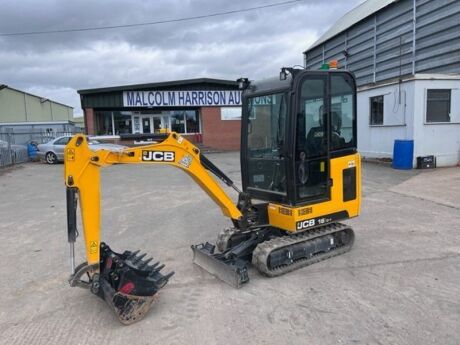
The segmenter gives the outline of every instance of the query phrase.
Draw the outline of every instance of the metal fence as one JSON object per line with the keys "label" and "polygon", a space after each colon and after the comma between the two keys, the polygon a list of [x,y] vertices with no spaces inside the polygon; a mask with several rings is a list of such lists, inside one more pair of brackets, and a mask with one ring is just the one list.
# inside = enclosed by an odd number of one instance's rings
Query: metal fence
{"label": "metal fence", "polygon": [[11,128],[6,131],[4,130],[0,131],[0,167],[11,165],[17,163],[23,163],[30,160],[28,148],[29,144],[34,145],[45,143],[60,136],[76,134],[70,131],[62,132],[52,132],[41,130],[26,130],[16,129],[12,130]]}
{"label": "metal fence", "polygon": [[8,134],[0,134],[0,167],[28,161],[28,154],[27,145],[17,145],[13,144],[13,139],[12,135]]}

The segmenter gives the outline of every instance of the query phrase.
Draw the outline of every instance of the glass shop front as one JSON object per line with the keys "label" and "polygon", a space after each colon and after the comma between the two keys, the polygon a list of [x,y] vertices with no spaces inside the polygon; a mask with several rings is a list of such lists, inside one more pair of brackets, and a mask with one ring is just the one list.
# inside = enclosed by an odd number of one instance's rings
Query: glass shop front
{"label": "glass shop front", "polygon": [[153,110],[131,111],[95,111],[95,135],[114,135],[134,133],[156,133],[165,128],[181,134],[201,134],[201,124],[199,110],[194,110],[174,109],[176,110],[158,111]]}

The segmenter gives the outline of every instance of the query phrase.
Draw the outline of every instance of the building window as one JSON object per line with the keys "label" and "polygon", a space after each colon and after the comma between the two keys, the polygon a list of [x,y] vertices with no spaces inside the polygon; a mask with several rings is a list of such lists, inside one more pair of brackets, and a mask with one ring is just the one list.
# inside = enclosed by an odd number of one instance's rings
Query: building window
{"label": "building window", "polygon": [[200,133],[200,129],[199,118],[198,112],[194,110],[189,110],[187,111],[178,111],[170,113],[171,125],[171,130],[175,132],[183,134],[184,133]]}
{"label": "building window", "polygon": [[427,89],[427,101],[426,122],[450,122],[451,102],[451,89]]}
{"label": "building window", "polygon": [[198,111],[194,110],[157,111],[156,111],[147,111],[135,112],[128,111],[95,111],[96,135],[117,135],[131,133],[153,133],[163,128],[167,128],[180,134],[195,133],[200,133],[200,123]]}
{"label": "building window", "polygon": [[112,113],[109,111],[97,111],[99,112],[95,112],[96,124],[96,135],[113,135],[112,120]]}
{"label": "building window", "polygon": [[187,111],[185,112],[186,120],[187,133],[200,133],[200,128],[198,112],[196,111]]}
{"label": "building window", "polygon": [[384,105],[384,97],[382,94],[381,96],[377,96],[373,97],[370,98],[370,125],[383,125]]}
{"label": "building window", "polygon": [[113,111],[114,119],[114,131],[116,135],[123,134],[132,133],[132,121],[131,112],[121,112],[115,111],[114,113]]}
{"label": "building window", "polygon": [[184,113],[182,112],[178,113],[175,113],[171,114],[171,130],[178,133],[185,133],[185,122]]}

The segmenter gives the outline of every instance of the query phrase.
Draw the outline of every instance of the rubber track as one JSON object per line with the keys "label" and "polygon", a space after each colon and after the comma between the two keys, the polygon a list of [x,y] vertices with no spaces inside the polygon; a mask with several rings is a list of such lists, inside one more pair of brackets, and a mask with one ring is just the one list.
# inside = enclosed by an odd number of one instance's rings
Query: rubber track
{"label": "rubber track", "polygon": [[[270,277],[275,277],[312,264],[344,253],[350,250],[354,241],[354,234],[352,228],[344,224],[338,223],[333,223],[295,235],[279,237],[261,243],[254,249],[252,260],[252,264],[263,274]],[[347,229],[351,230],[352,237],[349,243],[327,252],[316,255],[310,258],[304,258],[296,261],[288,265],[284,265],[271,269],[267,265],[269,255],[275,250],[295,244],[308,241],[319,237],[342,231]]]}

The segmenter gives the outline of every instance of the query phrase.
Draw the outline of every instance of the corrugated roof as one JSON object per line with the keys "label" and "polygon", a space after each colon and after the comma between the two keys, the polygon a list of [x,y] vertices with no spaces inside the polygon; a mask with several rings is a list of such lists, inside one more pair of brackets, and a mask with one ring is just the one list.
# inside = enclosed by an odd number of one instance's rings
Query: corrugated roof
{"label": "corrugated roof", "polygon": [[328,30],[314,43],[305,51],[308,51],[314,48],[346,30],[355,24],[375,13],[387,6],[400,0],[367,0],[348,12],[343,16]]}

